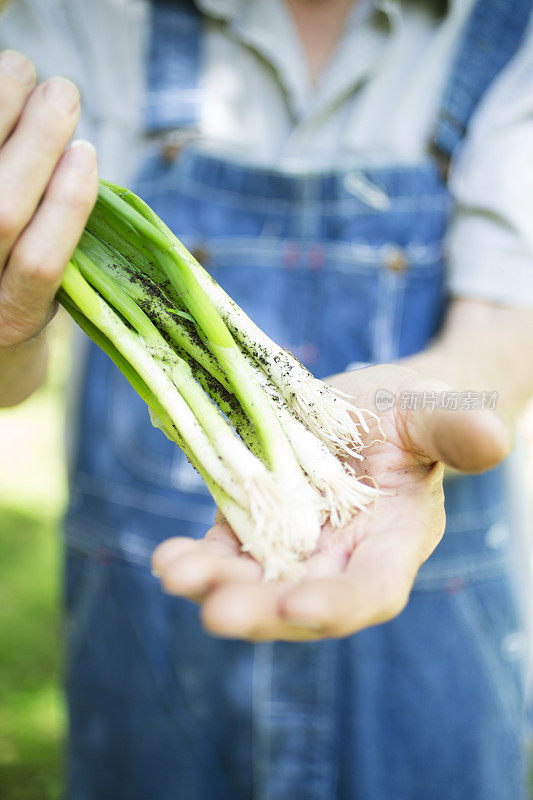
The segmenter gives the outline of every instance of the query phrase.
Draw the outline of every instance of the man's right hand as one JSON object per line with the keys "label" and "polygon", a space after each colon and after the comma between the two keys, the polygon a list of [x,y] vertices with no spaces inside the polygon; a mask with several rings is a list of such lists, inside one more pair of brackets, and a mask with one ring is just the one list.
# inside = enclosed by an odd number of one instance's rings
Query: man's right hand
{"label": "man's right hand", "polygon": [[73,135],[80,115],[80,100],[77,88],[65,78],[55,77],[37,85],[35,68],[21,53],[9,50],[0,53],[0,361],[10,360],[18,345],[25,345],[43,329],[53,314],[55,295],[65,267],[75,248],[94,204],[97,192],[97,166],[94,148],[88,142],[78,141],[65,148]]}

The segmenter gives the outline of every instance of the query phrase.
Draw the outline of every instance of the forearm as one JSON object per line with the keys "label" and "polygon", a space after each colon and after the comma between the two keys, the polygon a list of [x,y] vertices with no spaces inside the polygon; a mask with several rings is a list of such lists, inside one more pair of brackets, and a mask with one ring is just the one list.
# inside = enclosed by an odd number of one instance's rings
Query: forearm
{"label": "forearm", "polygon": [[474,300],[458,299],[451,304],[442,332],[432,345],[422,352],[404,359],[400,363],[414,368],[426,377],[445,381],[458,390],[480,392],[498,392],[497,410],[510,424],[514,422],[533,393],[533,311],[502,307]]}
{"label": "forearm", "polygon": [[13,406],[27,398],[42,382],[46,373],[47,357],[47,345],[45,335],[41,334],[27,342],[16,347],[0,348],[0,407]]}

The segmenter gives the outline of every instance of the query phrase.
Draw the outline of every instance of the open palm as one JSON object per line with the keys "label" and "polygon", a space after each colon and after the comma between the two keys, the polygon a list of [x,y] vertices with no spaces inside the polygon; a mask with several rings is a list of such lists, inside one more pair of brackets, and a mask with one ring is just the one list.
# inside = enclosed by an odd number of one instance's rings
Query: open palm
{"label": "open palm", "polygon": [[227,523],[219,516],[202,541],[177,536],[162,543],[153,554],[153,567],[167,593],[188,597],[202,604],[202,623],[214,635],[252,640],[281,639],[293,641],[343,636],[392,618],[405,607],[419,566],[429,557],[443,535],[445,523],[443,483],[444,464],[466,472],[484,471],[499,462],[509,450],[509,436],[503,421],[493,411],[444,410],[426,403],[424,407],[404,409],[399,397],[415,397],[434,397],[450,388],[444,384],[426,380],[414,370],[386,364],[336,376],[329,383],[356,396],[358,405],[373,409],[377,391],[385,389],[395,400],[394,406],[371,423],[364,463],[353,465],[372,479],[383,491],[370,514],[359,513],[341,532],[324,525],[316,551],[306,560],[306,574],[299,584],[263,581],[261,565],[240,550],[240,544]]}

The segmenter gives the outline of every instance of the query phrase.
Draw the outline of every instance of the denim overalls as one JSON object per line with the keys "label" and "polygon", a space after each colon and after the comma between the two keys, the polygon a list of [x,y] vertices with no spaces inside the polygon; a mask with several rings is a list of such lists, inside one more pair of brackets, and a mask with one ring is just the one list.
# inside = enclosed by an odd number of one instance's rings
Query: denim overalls
{"label": "denim overalls", "polygon": [[[524,797],[522,636],[507,575],[509,527],[501,470],[451,481],[446,486],[447,531],[442,542],[418,575],[409,605],[397,619],[341,641],[253,644],[215,639],[202,633],[195,604],[164,595],[148,564],[156,543],[175,534],[202,537],[215,516],[213,502],[179,450],[150,425],[146,408],[106,356],[92,346],[81,408],[81,434],[66,525],[68,637],[69,659],[67,682],[71,719],[69,776],[71,800],[519,800]],[[293,351],[318,377],[341,371],[350,363],[389,361],[422,349],[437,330],[446,306],[442,241],[451,207],[447,188],[434,158],[377,169],[356,161],[348,170],[296,176],[201,155],[192,143],[171,163],[154,146],[138,175],[135,189],[170,224],[222,285],[273,338]],[[448,156],[460,140],[483,90],[516,49],[531,3],[481,0],[475,7],[444,96],[435,142]],[[191,3],[157,2],[153,8],[147,115],[149,132],[194,128],[199,112],[198,84],[202,19]],[[361,181],[375,190],[360,196]]]}

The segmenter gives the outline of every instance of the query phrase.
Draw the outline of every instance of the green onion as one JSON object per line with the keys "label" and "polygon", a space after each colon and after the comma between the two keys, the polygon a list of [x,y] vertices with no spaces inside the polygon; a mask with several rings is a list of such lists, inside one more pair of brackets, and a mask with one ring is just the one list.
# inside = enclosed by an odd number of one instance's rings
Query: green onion
{"label": "green onion", "polygon": [[[241,345],[253,356],[260,359],[262,368],[278,388],[296,415],[333,451],[360,459],[362,446],[361,432],[368,433],[368,427],[364,415],[375,416],[369,412],[356,408],[345,396],[318,380],[293,356],[270,339],[223,290],[187,250],[171,231],[157,216],[147,204],[130,191],[121,187],[114,187],[114,191],[172,241],[177,252],[188,265],[202,288]],[[111,184],[105,183],[111,189]]]}
{"label": "green onion", "polygon": [[361,456],[361,430],[368,430],[363,413],[316,379],[295,359],[266,337],[200,266],[152,210],[130,191],[102,181],[96,206],[64,276],[57,298],[88,336],[108,354],[149,407],[153,424],[180,447],[200,474],[245,549],[264,566],[266,578],[298,579],[303,571],[302,562],[315,550],[322,525],[328,518],[334,527],[342,527],[359,511],[367,511],[378,491],[360,482],[351,468],[338,458],[339,453]]}

